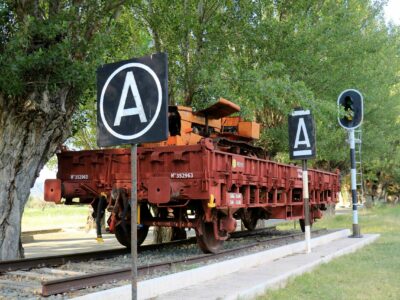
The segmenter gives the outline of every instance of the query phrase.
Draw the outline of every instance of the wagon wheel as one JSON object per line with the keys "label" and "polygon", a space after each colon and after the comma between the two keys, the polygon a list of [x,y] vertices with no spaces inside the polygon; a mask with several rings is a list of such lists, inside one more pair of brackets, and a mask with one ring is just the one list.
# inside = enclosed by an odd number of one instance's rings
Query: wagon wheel
{"label": "wagon wheel", "polygon": [[201,249],[204,253],[218,253],[221,248],[222,248],[223,242],[222,240],[219,240],[215,238],[214,231],[214,223],[212,222],[205,222],[205,221],[201,219],[200,224],[200,229],[202,233],[202,235],[201,236],[198,230],[196,230],[196,235],[198,244]]}
{"label": "wagon wheel", "polygon": [[[130,248],[131,244],[131,226],[130,224],[126,224],[125,229],[122,223],[121,223],[116,226],[115,231],[115,236],[120,244],[124,245],[128,248]],[[140,224],[138,224],[137,227],[137,244],[140,245],[143,243],[147,236],[149,228],[149,226]],[[148,205],[141,205],[141,211],[140,213],[141,219],[147,219],[152,216],[151,215],[151,214],[147,206]]]}
{"label": "wagon wheel", "polygon": [[257,212],[254,210],[245,210],[242,215],[241,219],[246,229],[250,231],[254,230],[256,228],[257,224],[259,218]]}
{"label": "wagon wheel", "polygon": [[[305,231],[305,219],[299,219],[299,222],[301,230],[304,234]],[[310,228],[312,228],[313,220],[310,220]]]}
{"label": "wagon wheel", "polygon": [[[126,226],[126,230],[125,231],[122,225],[118,225],[115,229],[115,236],[120,244],[129,248],[131,247],[131,226],[129,225]],[[137,244],[140,245],[143,243],[147,236],[149,228],[149,226],[143,225],[138,225],[137,230]]]}

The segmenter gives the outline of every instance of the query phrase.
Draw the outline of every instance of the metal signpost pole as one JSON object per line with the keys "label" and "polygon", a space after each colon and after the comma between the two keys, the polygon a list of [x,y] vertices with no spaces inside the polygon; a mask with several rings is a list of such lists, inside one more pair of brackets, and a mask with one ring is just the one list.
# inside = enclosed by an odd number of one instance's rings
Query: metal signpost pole
{"label": "metal signpost pole", "polygon": [[131,245],[132,267],[132,300],[137,300],[137,144],[133,144],[131,147],[131,191]]}
{"label": "metal signpost pole", "polygon": [[360,126],[363,120],[363,97],[361,93],[354,89],[347,89],[340,94],[337,101],[338,113],[338,119],[339,125],[348,131],[350,148],[351,174],[352,205],[353,217],[353,233],[350,237],[358,238],[361,237],[360,232],[360,228],[358,223],[357,200],[356,166],[355,149],[355,135],[354,130]]}
{"label": "metal signpost pole", "polygon": [[357,198],[356,176],[356,170],[355,149],[355,138],[354,129],[350,129],[348,130],[349,136],[350,151],[351,171],[351,184],[352,200],[353,222],[353,233],[352,237],[361,237],[360,232],[360,228],[358,223]]}
{"label": "metal signpost pole", "polygon": [[[168,58],[166,53],[158,53],[153,55],[102,65],[97,71],[97,142],[100,147],[131,144],[131,198],[126,201],[131,204],[131,218],[124,213],[124,219],[125,225],[123,229],[128,231],[129,221],[131,226],[131,232],[130,236],[132,261],[132,299],[137,299],[137,229],[138,223],[137,188],[137,144],[145,142],[156,142],[168,140]],[[128,240],[129,234],[125,233]]]}
{"label": "metal signpost pole", "polygon": [[315,158],[316,152],[316,145],[314,120],[311,114],[310,110],[304,110],[301,108],[296,108],[288,117],[289,141],[289,147],[290,159],[297,159],[302,161],[302,178],[303,184],[302,193],[304,212],[303,210],[304,219],[299,221],[304,221],[304,228],[303,228],[305,235],[305,249],[306,253],[311,253],[311,235],[310,224],[311,226],[310,213],[309,186],[308,179],[307,160],[311,158]]}
{"label": "metal signpost pole", "polygon": [[303,190],[304,211],[305,223],[305,231],[306,253],[310,253],[311,251],[311,238],[310,223],[310,219],[309,198],[308,181],[307,160],[302,160],[302,168]]}

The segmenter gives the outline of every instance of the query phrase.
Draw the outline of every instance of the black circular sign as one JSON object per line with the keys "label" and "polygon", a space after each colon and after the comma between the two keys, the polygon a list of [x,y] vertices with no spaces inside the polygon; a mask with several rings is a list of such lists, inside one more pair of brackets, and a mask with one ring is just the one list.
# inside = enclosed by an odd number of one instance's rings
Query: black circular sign
{"label": "black circular sign", "polygon": [[149,131],[156,121],[160,113],[163,99],[162,87],[159,79],[153,70],[145,64],[135,62],[131,62],[123,65],[113,71],[106,81],[101,91],[99,107],[101,120],[106,130],[117,139],[128,140],[136,139],[144,135]]}

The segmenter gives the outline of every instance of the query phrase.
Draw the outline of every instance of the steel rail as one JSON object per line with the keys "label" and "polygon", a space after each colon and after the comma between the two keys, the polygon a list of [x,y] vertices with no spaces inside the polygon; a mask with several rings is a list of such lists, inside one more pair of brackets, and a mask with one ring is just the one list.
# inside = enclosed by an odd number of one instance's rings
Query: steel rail
{"label": "steel rail", "polygon": [[4,273],[8,271],[24,270],[28,270],[33,268],[48,267],[57,266],[65,264],[68,262],[76,262],[87,261],[97,259],[103,259],[130,253],[126,248],[118,248],[120,249],[104,250],[100,251],[86,252],[73,254],[59,255],[44,257],[30,258],[15,260],[0,261],[0,273]]}
{"label": "steel rail", "polygon": [[[48,296],[52,295],[100,285],[108,282],[131,279],[131,268],[123,268],[104,272],[100,272],[86,275],[75,276],[56,280],[42,281],[42,296]],[[143,266],[138,266],[138,277],[149,275],[163,271],[169,271],[172,267],[190,265],[194,263],[203,262],[213,259],[221,258],[231,254],[240,252],[251,248],[269,243],[273,241],[288,239],[304,236],[304,233],[300,232],[282,236],[273,237],[257,241],[253,243],[235,248],[223,250],[216,254],[203,254],[182,259],[178,259],[173,261],[159,263]],[[326,229],[318,229],[312,231],[315,233],[326,231]]]}
{"label": "steel rail", "polygon": [[[103,250],[70,254],[58,255],[43,257],[19,259],[15,260],[0,261],[0,274],[4,273],[8,271],[27,270],[34,268],[59,266],[71,262],[80,262],[92,260],[98,260],[110,258],[131,253],[127,248],[119,248],[117,249]],[[194,244],[196,243],[196,237],[191,237],[185,240],[180,240],[157,244],[142,245],[138,248],[138,252],[152,251],[181,245]],[[231,238],[240,238],[253,235],[259,235],[264,233],[268,233],[271,229],[275,229],[277,227],[266,227],[268,228],[257,229],[253,231],[239,231],[231,234]]]}
{"label": "steel rail", "polygon": [[[122,255],[129,254],[130,250],[126,248],[113,249],[69,254],[58,255],[43,257],[29,258],[13,260],[0,261],[0,274],[10,271],[23,270],[28,270],[33,268],[48,267],[52,267],[62,265],[68,262],[80,262],[92,260],[100,260]],[[152,251],[156,249],[171,247],[184,244],[195,244],[197,238],[193,237],[185,240],[180,240],[158,244],[143,245],[138,248],[138,252]]]}

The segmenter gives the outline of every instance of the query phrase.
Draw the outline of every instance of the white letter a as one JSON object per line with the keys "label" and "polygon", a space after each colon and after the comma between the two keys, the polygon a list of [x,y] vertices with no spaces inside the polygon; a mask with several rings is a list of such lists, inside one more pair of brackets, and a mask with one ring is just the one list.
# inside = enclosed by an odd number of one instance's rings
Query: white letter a
{"label": "white letter a", "polygon": [[[144,111],[143,106],[134,76],[132,71],[127,72],[119,104],[117,112],[115,119],[114,126],[120,126],[121,118],[125,116],[138,115],[141,123],[148,122]],[[131,108],[125,109],[125,106],[129,88],[131,89],[134,99],[136,106],[135,108]]]}
{"label": "white letter a", "polygon": [[[307,131],[304,120],[304,118],[300,118],[299,121],[297,130],[296,135],[295,141],[294,148],[296,148],[300,145],[306,145],[306,147],[311,147]],[[300,140],[300,134],[302,130],[304,135],[304,140]]]}

